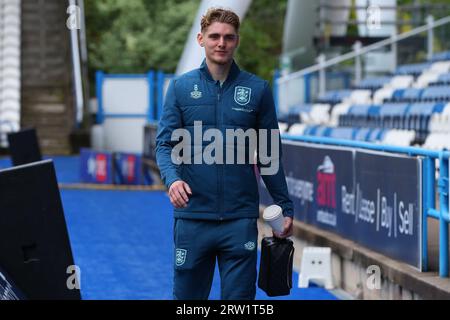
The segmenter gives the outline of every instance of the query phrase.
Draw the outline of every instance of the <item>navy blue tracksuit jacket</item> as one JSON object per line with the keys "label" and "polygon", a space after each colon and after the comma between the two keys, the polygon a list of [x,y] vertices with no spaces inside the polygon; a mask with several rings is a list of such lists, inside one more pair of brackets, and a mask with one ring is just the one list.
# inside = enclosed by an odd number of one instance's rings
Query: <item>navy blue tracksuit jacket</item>
{"label": "navy blue tracksuit jacket", "polygon": [[[243,71],[233,62],[227,79],[221,87],[219,81],[214,81],[204,61],[200,68],[173,79],[167,91],[162,118],[159,124],[157,138],[157,163],[160,169],[161,176],[168,189],[175,180],[182,180],[189,184],[192,191],[187,207],[174,209],[175,218],[211,220],[226,220],[240,218],[257,218],[259,214],[259,199],[257,182],[253,164],[216,164],[194,164],[194,160],[189,164],[184,163],[177,165],[172,162],[171,151],[178,141],[171,141],[172,132],[180,127],[189,131],[194,138],[195,121],[202,121],[202,131],[213,128],[220,130],[224,138],[223,158],[225,163],[226,149],[237,145],[225,145],[226,129],[269,129],[278,129],[278,125],[272,93],[267,82],[250,73]],[[284,216],[293,216],[293,205],[289,197],[283,168],[280,160],[278,173],[271,175],[262,175],[265,184],[276,204],[282,207]],[[192,145],[191,157],[194,158],[195,153],[201,152],[212,142],[204,141],[199,145]],[[279,155],[281,159],[281,141]]]}

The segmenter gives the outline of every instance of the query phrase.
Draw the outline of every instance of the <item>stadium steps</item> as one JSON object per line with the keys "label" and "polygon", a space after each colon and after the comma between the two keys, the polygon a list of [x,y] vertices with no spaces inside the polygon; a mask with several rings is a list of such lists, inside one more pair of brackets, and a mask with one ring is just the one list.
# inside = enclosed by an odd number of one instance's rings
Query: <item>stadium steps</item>
{"label": "stadium steps", "polygon": [[28,1],[22,1],[22,40],[21,47],[22,51],[21,60],[22,69],[21,112],[21,127],[36,127],[41,149],[44,154],[54,155],[58,154],[63,155],[70,154],[71,150],[70,139],[70,133],[74,129],[75,117],[75,108],[73,95],[72,72],[72,66],[70,58],[70,34],[67,29],[59,26],[65,26],[67,17],[67,4],[58,0],[50,0],[42,2]]}

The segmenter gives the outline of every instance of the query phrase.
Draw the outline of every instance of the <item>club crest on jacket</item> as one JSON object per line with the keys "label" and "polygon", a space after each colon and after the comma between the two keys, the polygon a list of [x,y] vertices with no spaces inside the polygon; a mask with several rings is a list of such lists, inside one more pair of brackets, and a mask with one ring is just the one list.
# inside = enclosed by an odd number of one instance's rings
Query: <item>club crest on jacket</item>
{"label": "club crest on jacket", "polygon": [[202,92],[198,90],[198,86],[196,83],[194,86],[194,91],[193,91],[190,93],[192,98],[194,99],[198,99],[202,97]]}
{"label": "club crest on jacket", "polygon": [[250,102],[251,94],[251,88],[240,86],[236,86],[235,89],[234,98],[235,102],[242,106],[246,105]]}

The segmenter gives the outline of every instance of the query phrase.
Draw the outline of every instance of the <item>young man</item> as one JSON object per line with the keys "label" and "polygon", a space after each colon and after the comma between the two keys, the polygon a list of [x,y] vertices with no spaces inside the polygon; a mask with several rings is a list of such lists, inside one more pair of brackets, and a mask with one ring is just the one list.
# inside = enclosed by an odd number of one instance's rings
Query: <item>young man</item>
{"label": "young man", "polygon": [[[157,160],[163,180],[169,190],[170,200],[174,207],[174,240],[175,244],[174,267],[174,299],[208,299],[217,258],[221,280],[221,299],[255,299],[257,268],[257,219],[259,215],[259,200],[257,183],[253,164],[232,161],[227,157],[226,161],[199,161],[204,154],[226,154],[230,149],[252,155],[248,141],[239,143],[225,141],[226,131],[231,129],[244,131],[250,129],[258,130],[265,129],[269,131],[269,141],[271,131],[278,128],[273,98],[268,83],[249,73],[240,70],[232,58],[239,43],[239,18],[233,11],[211,8],[201,20],[201,31],[197,37],[198,42],[205,50],[206,58],[200,68],[180,76],[172,81],[167,92],[162,118],[159,124],[157,139]],[[289,198],[283,169],[279,160],[281,149],[280,138],[275,136],[279,146],[271,156],[278,166],[276,171],[262,177],[275,203],[282,207],[285,218],[284,232],[275,236],[284,238],[292,234],[293,205]],[[223,143],[211,153],[207,153],[212,138],[206,139],[208,129],[215,134],[216,143],[219,139],[216,134],[222,134]],[[183,161],[173,152],[178,148],[179,129],[185,130],[190,137],[183,136]],[[260,169],[264,166],[258,161]],[[198,132],[203,138],[198,139]],[[267,144],[270,151],[270,140]]]}

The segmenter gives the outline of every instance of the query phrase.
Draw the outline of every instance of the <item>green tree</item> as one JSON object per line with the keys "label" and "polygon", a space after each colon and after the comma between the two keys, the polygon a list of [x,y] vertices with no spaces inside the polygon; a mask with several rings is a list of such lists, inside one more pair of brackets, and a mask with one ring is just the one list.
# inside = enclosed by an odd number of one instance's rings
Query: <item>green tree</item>
{"label": "green tree", "polygon": [[[167,72],[174,72],[181,55],[201,0],[88,0],[86,4],[87,38],[89,54],[89,68],[91,81],[96,70],[114,73],[142,73],[152,69],[158,69]],[[241,67],[266,79],[272,79],[274,69],[278,67],[278,57],[282,49],[282,39],[284,19],[287,0],[276,1],[264,0],[254,0],[241,26],[241,42],[236,58]]]}
{"label": "green tree", "polygon": [[158,69],[168,72],[174,71],[182,51],[194,17],[199,4],[199,0],[182,1],[178,0],[97,0],[86,2],[87,39],[89,54],[89,66],[91,77],[96,70],[104,70],[105,72],[142,73],[152,69]]}
{"label": "green tree", "polygon": [[245,18],[243,19],[240,32],[241,39],[240,46],[237,52],[236,59],[240,66],[250,72],[254,73],[267,80],[272,80],[274,70],[278,68],[279,64],[279,56],[282,52],[282,43],[284,22],[287,0],[276,1],[264,0],[255,0],[252,3]]}

